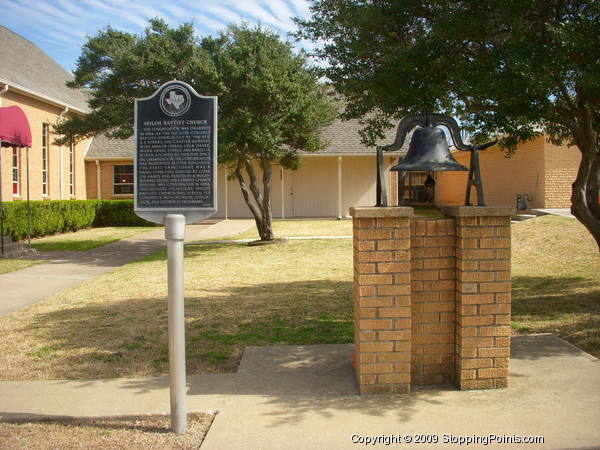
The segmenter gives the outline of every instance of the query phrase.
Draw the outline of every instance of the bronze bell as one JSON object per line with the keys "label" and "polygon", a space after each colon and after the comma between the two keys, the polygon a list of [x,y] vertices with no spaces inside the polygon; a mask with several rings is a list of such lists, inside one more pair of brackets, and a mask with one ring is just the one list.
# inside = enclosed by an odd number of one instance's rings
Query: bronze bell
{"label": "bronze bell", "polygon": [[400,163],[390,169],[393,171],[419,171],[423,172],[432,171],[468,171],[468,168],[457,162],[450,152],[444,131],[439,128],[432,126],[426,126],[415,129],[406,155]]}

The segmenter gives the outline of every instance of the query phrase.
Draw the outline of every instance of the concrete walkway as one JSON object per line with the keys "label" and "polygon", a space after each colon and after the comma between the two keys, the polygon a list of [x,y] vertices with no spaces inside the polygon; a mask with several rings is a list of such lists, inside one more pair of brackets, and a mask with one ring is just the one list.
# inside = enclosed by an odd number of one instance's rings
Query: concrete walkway
{"label": "concrete walkway", "polygon": [[[443,435],[464,436],[512,435],[521,436],[543,436],[544,444],[469,445],[469,448],[599,448],[600,440],[600,361],[553,335],[533,335],[513,337],[509,389],[460,392],[454,389],[423,389],[406,395],[388,396],[358,396],[350,362],[353,345],[332,345],[289,347],[247,347],[237,374],[188,375],[188,412],[219,410],[218,414],[203,444],[202,449],[335,449],[356,448],[352,441],[364,436],[432,434],[439,438],[438,445],[407,443],[393,445],[421,448],[460,446],[443,443]],[[169,414],[169,391],[167,377],[156,378],[65,381],[28,381],[0,382],[0,419],[84,416]]]}
{"label": "concrete walkway", "polygon": [[571,214],[571,210],[568,208],[553,208],[549,209],[532,209],[531,212],[536,215],[538,216],[551,214],[552,215],[556,215],[564,217],[574,218],[576,217]]}
{"label": "concrete walkway", "polygon": [[[84,252],[46,252],[38,254],[35,258],[49,260],[47,262],[21,270],[0,275],[0,315],[7,314],[34,303],[101,274],[142,258],[166,247],[164,236],[164,228],[158,226],[156,229]],[[191,225],[186,226],[186,242],[223,237],[243,232],[254,226],[254,220],[225,220],[214,223]]]}

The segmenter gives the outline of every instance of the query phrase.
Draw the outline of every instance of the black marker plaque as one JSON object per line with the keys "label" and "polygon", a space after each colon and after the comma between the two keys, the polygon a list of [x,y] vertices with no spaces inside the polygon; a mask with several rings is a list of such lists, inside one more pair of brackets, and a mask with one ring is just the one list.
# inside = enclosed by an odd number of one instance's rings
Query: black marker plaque
{"label": "black marker plaque", "polygon": [[172,81],[165,84],[153,95],[145,99],[136,99],[135,124],[136,147],[135,158],[135,210],[138,215],[154,222],[163,223],[165,214],[185,214],[187,224],[209,216],[216,212],[216,114],[217,102],[216,97],[206,97],[198,95],[190,85],[179,81]]}

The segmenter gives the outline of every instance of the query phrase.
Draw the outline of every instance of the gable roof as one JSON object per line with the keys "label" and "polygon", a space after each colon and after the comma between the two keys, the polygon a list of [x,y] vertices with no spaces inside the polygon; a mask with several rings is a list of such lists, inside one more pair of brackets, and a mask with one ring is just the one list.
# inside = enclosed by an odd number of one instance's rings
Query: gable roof
{"label": "gable roof", "polygon": [[102,159],[133,159],[134,151],[134,140],[133,136],[126,139],[120,139],[110,138],[102,134],[94,137],[84,158],[89,160]]}
{"label": "gable roof", "polygon": [[[360,142],[360,136],[358,132],[360,125],[357,120],[344,121],[337,119],[331,124],[323,129],[322,134],[323,138],[328,142],[328,146],[324,149],[318,152],[299,152],[304,155],[329,155],[360,154],[374,154],[376,151],[375,147],[367,147]],[[134,142],[133,137],[126,139],[114,139],[101,135],[94,137],[86,154],[86,159],[91,160],[102,159],[106,160],[115,159],[133,159],[134,147]],[[388,130],[384,139],[379,142],[383,145],[393,143],[396,133],[395,127]],[[406,153],[410,139],[406,139],[405,143],[400,152],[388,152],[385,154],[397,154]]]}
{"label": "gable roof", "polygon": [[87,103],[87,96],[84,90],[68,88],[65,83],[73,79],[73,76],[37,46],[28,40],[0,25],[0,83],[7,84],[17,89],[54,103],[60,104],[76,111],[87,113],[89,109]]}

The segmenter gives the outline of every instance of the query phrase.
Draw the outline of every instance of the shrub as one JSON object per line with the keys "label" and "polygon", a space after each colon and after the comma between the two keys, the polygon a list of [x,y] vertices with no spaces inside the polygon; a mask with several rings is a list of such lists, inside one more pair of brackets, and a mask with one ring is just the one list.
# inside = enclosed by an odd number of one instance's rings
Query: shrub
{"label": "shrub", "polygon": [[[91,226],[147,226],[152,224],[136,216],[133,210],[133,200],[99,200],[92,199],[88,200],[70,200],[30,201],[31,217],[31,236],[36,237],[77,230]],[[12,201],[3,204],[4,218],[4,234],[10,236],[15,240],[21,240],[27,238],[27,201]]]}
{"label": "shrub", "polygon": [[[36,237],[60,232],[73,231],[92,225],[96,212],[96,200],[58,200],[54,201],[30,201],[31,219],[31,236]],[[4,216],[4,234],[11,236],[14,240],[20,240],[27,237],[27,201],[14,201],[3,204]]]}
{"label": "shrub", "polygon": [[98,203],[96,212],[96,216],[93,225],[101,227],[104,226],[151,226],[153,224],[139,217],[134,213],[133,206],[133,200],[97,200]]}

